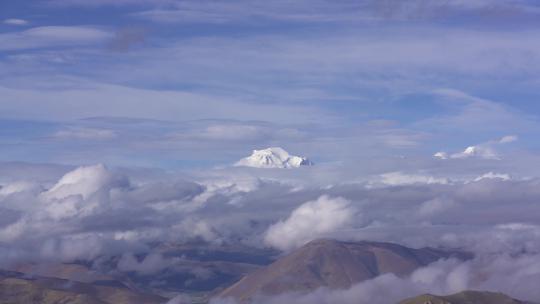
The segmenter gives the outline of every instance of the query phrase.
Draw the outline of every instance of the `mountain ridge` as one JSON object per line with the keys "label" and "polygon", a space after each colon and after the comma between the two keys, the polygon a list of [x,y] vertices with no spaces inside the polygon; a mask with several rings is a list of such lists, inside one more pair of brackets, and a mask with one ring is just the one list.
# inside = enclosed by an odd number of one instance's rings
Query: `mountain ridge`
{"label": "mountain ridge", "polygon": [[439,259],[453,257],[461,259],[470,259],[471,255],[461,252],[447,251],[431,248],[414,249],[396,244],[379,242],[347,242],[325,239],[318,239],[310,242],[286,255],[269,265],[245,276],[239,281],[223,291],[219,296],[234,298],[241,302],[248,302],[257,295],[275,295],[290,292],[309,292],[321,287],[327,287],[331,289],[346,289],[359,282],[374,278],[379,275],[387,273],[393,273],[399,276],[404,276],[419,268],[427,265]]}
{"label": "mountain ridge", "polygon": [[433,304],[534,304],[529,302],[520,301],[502,293],[496,292],[484,291],[466,290],[461,292],[445,296],[441,296],[430,294],[424,294],[414,297],[402,300],[397,304],[424,304],[428,303]]}

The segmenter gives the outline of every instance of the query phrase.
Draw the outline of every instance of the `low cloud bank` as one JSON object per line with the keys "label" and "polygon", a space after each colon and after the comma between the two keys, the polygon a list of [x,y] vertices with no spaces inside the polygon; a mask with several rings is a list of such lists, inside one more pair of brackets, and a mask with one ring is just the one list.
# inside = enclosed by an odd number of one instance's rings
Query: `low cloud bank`
{"label": "low cloud bank", "polygon": [[[198,183],[170,175],[141,177],[132,171],[112,170],[102,165],[77,167],[51,182],[41,182],[44,178],[17,179],[2,183],[0,190],[0,254],[21,256],[74,258],[97,254],[129,250],[144,250],[148,241],[181,241],[199,239],[211,242],[238,241],[257,246],[271,246],[285,251],[293,249],[313,239],[323,237],[390,241],[412,246],[429,246],[465,247],[471,250],[492,252],[512,250],[516,252],[540,250],[534,239],[540,235],[540,223],[537,216],[540,212],[538,179],[514,180],[505,175],[492,173],[469,181],[447,181],[443,178],[424,178],[404,173],[385,175],[393,181],[375,186],[371,183],[347,183],[321,187],[292,180],[267,179],[252,175],[227,175],[223,170],[221,176],[198,177]],[[86,244],[92,244],[90,249],[70,250]]]}
{"label": "low cloud bank", "polygon": [[[25,178],[12,169],[13,177],[3,176],[0,190],[0,264],[24,261],[60,261],[91,260],[101,256],[118,256],[124,270],[148,274],[161,269],[174,262],[159,255],[151,255],[152,243],[197,240],[213,243],[240,243],[260,247],[269,246],[289,251],[313,239],[324,237],[351,240],[389,241],[413,247],[452,247],[473,251],[478,259],[459,265],[451,261],[441,262],[406,279],[384,276],[342,292],[320,290],[311,295],[291,295],[299,303],[307,302],[311,298],[326,299],[327,303],[343,298],[344,303],[361,292],[374,303],[381,303],[376,294],[393,295],[382,291],[392,285],[395,298],[412,295],[412,291],[447,293],[462,288],[479,288],[506,291],[516,297],[536,300],[540,299],[528,282],[538,282],[540,239],[540,179],[513,179],[506,175],[493,173],[466,181],[435,182],[431,179],[419,178],[405,172],[388,176],[399,181],[392,183],[370,183],[342,183],[324,187],[302,182],[301,174],[298,179],[265,178],[252,174],[223,170],[197,176],[197,182],[176,175],[139,173],[135,170],[112,169],[102,165],[85,166],[68,170],[56,167],[52,170],[24,167],[25,172],[33,172]],[[150,253],[143,260],[133,258],[140,253]],[[463,276],[467,279],[451,279],[450,273]],[[449,282],[463,282],[467,285],[453,285]],[[512,275],[508,281],[502,274]]]}

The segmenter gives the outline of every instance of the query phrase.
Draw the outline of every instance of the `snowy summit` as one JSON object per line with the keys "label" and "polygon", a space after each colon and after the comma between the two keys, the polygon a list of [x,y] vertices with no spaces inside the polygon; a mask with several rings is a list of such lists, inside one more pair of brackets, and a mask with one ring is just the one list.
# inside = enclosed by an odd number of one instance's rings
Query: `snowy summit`
{"label": "snowy summit", "polygon": [[301,166],[309,166],[314,164],[310,160],[305,157],[291,155],[286,151],[279,147],[270,147],[270,148],[259,150],[253,150],[253,153],[248,157],[242,159],[237,162],[234,166],[243,166],[261,168],[297,168]]}

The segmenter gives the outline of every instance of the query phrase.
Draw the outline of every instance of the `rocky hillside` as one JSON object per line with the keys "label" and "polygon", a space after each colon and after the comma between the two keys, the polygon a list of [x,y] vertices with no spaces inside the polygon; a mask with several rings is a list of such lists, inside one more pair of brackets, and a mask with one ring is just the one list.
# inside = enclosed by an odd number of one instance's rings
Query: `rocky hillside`
{"label": "rocky hillside", "polygon": [[0,304],[13,304],[17,303],[38,304],[56,304],[60,303],[81,304],[128,304],[132,303],[145,304],[156,304],[163,303],[167,300],[158,296],[144,294],[136,292],[126,287],[120,286],[111,286],[104,284],[97,283],[89,284],[60,279],[43,277],[29,277],[17,272],[2,271],[0,274]]}
{"label": "rocky hillside", "polygon": [[484,291],[465,291],[451,295],[445,296],[440,296],[428,294],[421,295],[419,296],[401,301],[399,304],[525,304],[529,302],[523,302],[512,298],[504,294]]}
{"label": "rocky hillside", "polygon": [[361,281],[373,278],[384,273],[393,273],[399,276],[407,275],[416,269],[442,258],[456,257],[463,259],[470,258],[467,254],[456,252],[450,252],[430,248],[416,249],[409,248],[395,244],[374,242],[343,242],[332,240],[317,240],[309,243],[276,261],[268,266],[249,274],[232,286],[221,293],[221,297],[232,297],[242,301],[247,301],[257,294],[272,295],[295,291],[311,291],[323,286],[335,289],[343,289]]}

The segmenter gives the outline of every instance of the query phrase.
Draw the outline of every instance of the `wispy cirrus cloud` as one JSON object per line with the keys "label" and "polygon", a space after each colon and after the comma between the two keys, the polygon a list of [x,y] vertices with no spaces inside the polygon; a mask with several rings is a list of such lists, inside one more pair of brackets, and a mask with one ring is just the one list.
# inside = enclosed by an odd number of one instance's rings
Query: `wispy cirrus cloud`
{"label": "wispy cirrus cloud", "polygon": [[[131,87],[90,82],[84,87],[72,88],[50,91],[45,91],[29,89],[16,89],[0,87],[0,91],[6,100],[19,100],[21,104],[28,105],[23,109],[16,104],[8,103],[0,104],[0,108],[12,113],[12,118],[18,117],[37,118],[43,114],[40,110],[31,106],[46,102],[51,110],[46,115],[53,119],[68,119],[107,116],[123,116],[178,121],[194,119],[229,119],[233,118],[244,119],[263,120],[270,115],[276,118],[277,122],[291,122],[312,121],[326,115],[324,111],[308,105],[289,105],[258,103],[238,100],[228,97],[205,93],[194,93],[189,91],[140,89]],[[159,103],[161,107],[154,107],[155,103]]]}
{"label": "wispy cirrus cloud", "polygon": [[[523,25],[515,28],[490,27],[484,19],[478,19],[475,28],[459,22],[443,23],[456,11],[466,11],[472,16],[498,8],[516,6],[521,14],[529,4],[522,1],[476,2],[450,1],[438,3],[387,1],[346,2],[316,1],[257,3],[235,2],[212,5],[203,1],[89,1],[54,1],[32,9],[79,13],[116,7],[110,13],[124,22],[137,22],[139,27],[108,25],[99,26],[104,20],[90,18],[96,26],[39,27],[28,31],[4,32],[2,38],[14,40],[0,63],[1,92],[5,100],[19,100],[20,103],[0,102],[1,112],[13,119],[66,121],[93,116],[113,116],[181,122],[188,120],[238,120],[239,124],[217,123],[174,129],[164,126],[138,132],[161,149],[170,144],[168,156],[188,149],[189,144],[214,148],[220,142],[227,156],[211,163],[229,163],[244,153],[265,144],[301,146],[319,158],[347,163],[375,155],[396,164],[401,160],[425,156],[420,166],[428,166],[432,152],[440,149],[458,151],[467,145],[505,134],[518,134],[522,138],[516,147],[529,143],[525,138],[537,129],[534,114],[518,110],[507,97],[487,90],[502,91],[503,87],[535,94],[524,78],[535,77],[540,65],[536,27]],[[165,25],[142,22],[132,14],[159,11],[181,14],[178,21],[192,22],[189,33]],[[352,28],[351,22],[363,20],[362,7],[369,7],[370,18],[380,22]],[[264,31],[242,31],[241,35],[231,35],[245,22],[253,22]],[[213,17],[219,22],[220,31],[205,30],[208,24],[201,26],[195,18],[210,24]],[[371,126],[368,121],[394,120],[395,126]],[[135,142],[136,132],[117,133],[127,141]],[[403,171],[407,165],[390,168],[382,164],[385,172]],[[427,10],[428,18],[413,16],[423,9]],[[47,104],[48,111],[39,111],[37,105]],[[255,120],[270,123],[266,126],[251,122]],[[56,141],[56,145],[68,145],[67,141]],[[443,10],[446,14],[444,18],[436,12]],[[331,23],[321,29],[321,22]],[[421,24],[407,20],[422,20]]]}
{"label": "wispy cirrus cloud", "polygon": [[69,139],[90,140],[105,140],[112,139],[117,137],[117,133],[111,130],[104,129],[82,128],[73,128],[57,131],[51,136],[58,139]]}
{"label": "wispy cirrus cloud", "polygon": [[[375,1],[370,0],[335,2],[323,0],[315,1],[299,1],[292,3],[285,1],[276,1],[272,3],[241,1],[232,1],[225,5],[207,1],[162,1],[154,4],[152,9],[134,13],[133,16],[157,22],[172,23],[225,23],[252,22],[257,18],[305,23],[310,22],[352,23],[356,22],[367,23],[383,21],[403,21],[449,20],[464,13],[480,15],[486,20],[511,20],[517,16],[533,16],[539,12],[538,8],[529,2],[508,0],[494,1],[461,1],[457,0],[443,1]],[[151,4],[151,2],[129,0],[124,3],[139,4]],[[115,5],[115,3],[106,1],[98,1],[98,5]],[[65,3],[75,4],[79,1],[65,1]]]}
{"label": "wispy cirrus cloud", "polygon": [[29,24],[30,23],[26,20],[17,18],[9,18],[11,19],[7,19],[3,20],[3,23],[9,25],[20,26],[24,26]]}
{"label": "wispy cirrus cloud", "polygon": [[0,34],[0,51],[4,51],[41,48],[73,46],[89,45],[103,42],[112,37],[111,33],[97,28],[77,26],[44,26],[42,27],[35,27],[24,31],[10,32]]}

